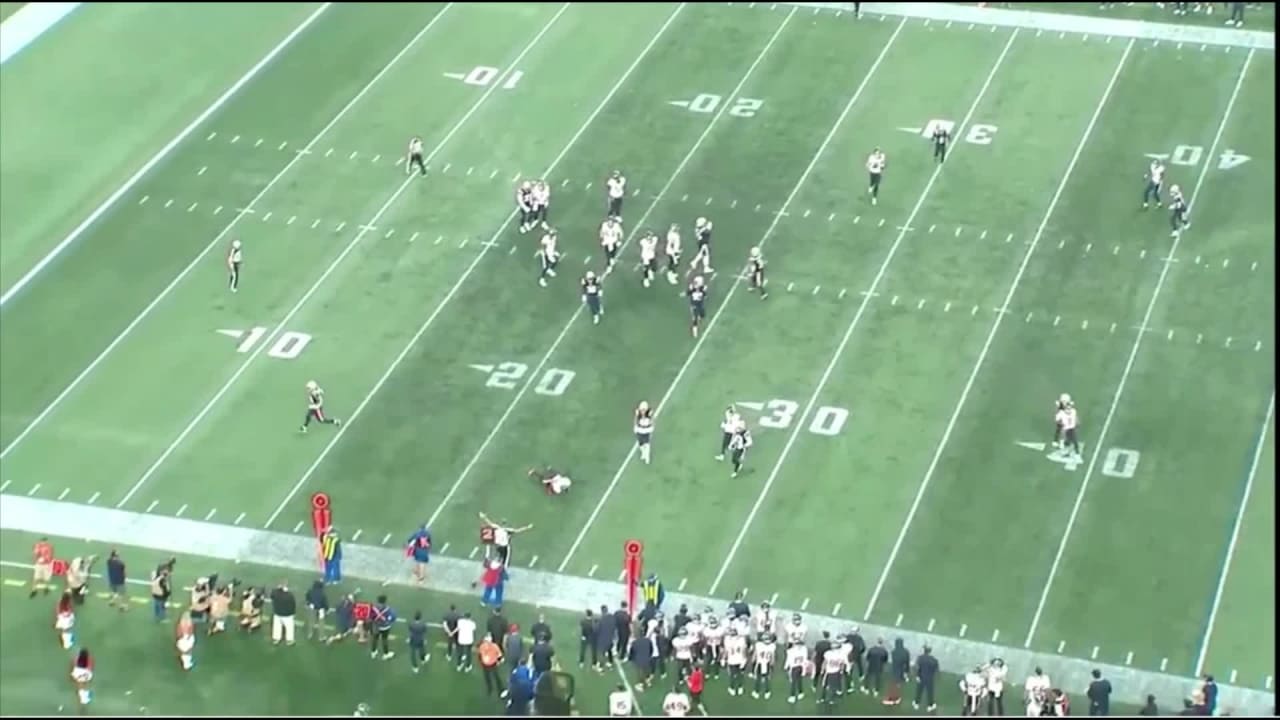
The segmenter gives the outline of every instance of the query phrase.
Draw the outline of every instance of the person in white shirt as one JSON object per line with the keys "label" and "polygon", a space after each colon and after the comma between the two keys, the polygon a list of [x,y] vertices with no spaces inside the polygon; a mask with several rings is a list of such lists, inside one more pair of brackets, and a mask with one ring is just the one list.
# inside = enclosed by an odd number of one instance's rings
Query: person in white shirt
{"label": "person in white shirt", "polygon": [[470,612],[466,612],[457,621],[456,629],[457,663],[457,671],[469,671],[473,668],[474,656],[473,649],[476,637],[477,625]]}
{"label": "person in white shirt", "polygon": [[678,685],[677,688],[665,696],[663,703],[663,710],[665,715],[671,717],[683,717],[687,715],[691,708],[691,703],[688,695],[680,691]]}
{"label": "person in white shirt", "polygon": [[959,684],[964,696],[964,704],[962,710],[962,716],[978,716],[981,701],[986,692],[985,679],[982,666],[978,666],[964,675]]}
{"label": "person in white shirt", "polygon": [[748,650],[747,637],[736,624],[731,624],[724,642],[724,652],[725,662],[729,672],[728,691],[730,695],[741,695],[744,691],[744,679],[748,656]]}
{"label": "person in white shirt", "polygon": [[[479,516],[483,524],[492,534],[493,540],[491,544],[495,551],[500,562],[505,566],[510,567],[510,543],[513,536],[527,531],[533,528],[532,524],[519,527],[510,527],[498,522],[495,522],[482,512]],[[489,558],[489,546],[486,546],[486,559]]]}
{"label": "person in white shirt", "polygon": [[1008,670],[1003,660],[995,657],[985,669],[985,679],[987,692],[988,714],[1004,715],[1003,698],[1004,686]]}
{"label": "person in white shirt", "polygon": [[616,688],[609,696],[609,716],[622,717],[631,715],[634,708],[634,700],[632,694],[625,686],[620,684]]}
{"label": "person in white shirt", "polygon": [[802,643],[797,643],[789,646],[786,651],[784,665],[789,681],[788,703],[793,704],[804,698],[804,679],[809,667],[809,657],[807,647]]}
{"label": "person in white shirt", "polygon": [[1036,667],[1032,675],[1028,676],[1024,684],[1024,697],[1027,716],[1039,716],[1043,715],[1044,705],[1049,701],[1049,693],[1052,686],[1050,678],[1044,674],[1040,667]]}

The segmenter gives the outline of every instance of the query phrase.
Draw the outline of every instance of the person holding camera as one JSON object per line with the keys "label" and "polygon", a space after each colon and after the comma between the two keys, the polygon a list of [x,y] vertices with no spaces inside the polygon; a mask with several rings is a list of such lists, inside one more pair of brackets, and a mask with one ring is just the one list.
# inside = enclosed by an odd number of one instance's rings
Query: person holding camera
{"label": "person holding camera", "polygon": [[202,576],[197,579],[191,591],[190,618],[194,623],[202,623],[207,619],[210,611],[214,584],[216,580],[216,575],[212,576]]}
{"label": "person holding camera", "polygon": [[272,638],[273,644],[279,644],[283,638],[287,645],[293,646],[294,642],[297,604],[295,595],[288,587],[286,581],[281,581],[278,587],[271,592],[271,599],[273,616],[272,623]]}
{"label": "person holding camera", "polygon": [[166,618],[166,609],[168,600],[172,593],[171,585],[172,581],[171,574],[173,565],[167,563],[158,566],[152,577],[150,587],[154,618],[158,623]]}
{"label": "person holding camera", "polygon": [[264,594],[257,588],[249,587],[243,592],[240,611],[240,626],[242,631],[254,632],[260,629],[262,621],[262,614],[264,603]]}
{"label": "person holding camera", "polygon": [[216,587],[210,598],[208,635],[225,632],[226,626],[226,619],[229,615],[234,593],[234,588],[240,583],[234,578],[229,584]]}

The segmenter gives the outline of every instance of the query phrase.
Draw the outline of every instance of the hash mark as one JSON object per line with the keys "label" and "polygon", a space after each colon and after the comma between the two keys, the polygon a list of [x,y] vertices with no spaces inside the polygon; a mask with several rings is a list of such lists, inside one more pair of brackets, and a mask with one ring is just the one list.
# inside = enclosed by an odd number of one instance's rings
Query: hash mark
{"label": "hash mark", "polygon": [[442,169],[441,172],[443,173],[447,173],[451,166],[451,164],[450,163],[446,163]]}
{"label": "hash mark", "polygon": [[1230,348],[1233,337],[1228,337],[1224,345],[1225,348]]}
{"label": "hash mark", "polygon": [[216,508],[209,511],[203,520],[207,521],[211,520],[216,513]]}
{"label": "hash mark", "polygon": [[148,201],[149,197],[149,195],[145,195],[139,200],[139,205],[143,205],[144,204]]}
{"label": "hash mark", "polygon": [[1024,322],[1030,323],[1033,316],[1033,312],[1029,312],[1026,317]]}
{"label": "hash mark", "polygon": [[346,223],[344,222],[340,222],[338,226],[336,228],[334,232],[341,232],[345,227]]}
{"label": "hash mark", "polygon": [[230,142],[233,144],[237,143],[240,139],[241,135],[234,135]]}
{"label": "hash mark", "polygon": [[924,298],[920,299],[917,308],[918,310],[923,308],[927,301]]}
{"label": "hash mark", "polygon": [[1125,663],[1126,666],[1131,665],[1133,659],[1134,653],[1131,651],[1129,651],[1126,656]]}
{"label": "hash mark", "polygon": [[832,616],[838,616],[840,610],[843,604],[840,603],[836,603],[832,611]]}
{"label": "hash mark", "polygon": [[1089,253],[1092,247],[1092,243],[1087,243],[1084,251],[1086,254]]}
{"label": "hash mark", "polygon": [[442,236],[438,236],[434,244],[438,245],[439,244],[443,241],[444,237],[441,235]]}
{"label": "hash mark", "polygon": [[460,249],[464,248],[468,241],[468,239],[467,238],[463,238],[460,243],[458,247]]}
{"label": "hash mark", "polygon": [[883,218],[881,218],[879,224],[878,222],[878,227],[883,227],[885,224],[886,220]]}
{"label": "hash mark", "polygon": [[521,176],[521,175],[518,171],[512,178],[511,182],[515,182],[519,180]]}
{"label": "hash mark", "polygon": [[517,250],[517,246],[513,245],[510,250],[508,254],[514,254]]}
{"label": "hash mark", "polygon": [[206,141],[210,141],[214,139],[217,135],[217,131],[213,131],[215,132],[212,132],[207,136]]}
{"label": "hash mark", "polygon": [[856,214],[853,220],[853,224],[857,224],[860,220],[860,216]]}
{"label": "hash mark", "polygon": [[587,182],[584,187],[584,190],[590,190],[593,184],[592,182]]}
{"label": "hash mark", "polygon": [[479,551],[479,547],[477,546],[473,547],[469,555],[469,559],[473,559],[478,552]]}
{"label": "hash mark", "polygon": [[286,224],[291,225],[296,221],[297,217],[296,215],[290,217]]}
{"label": "hash mark", "polygon": [[203,166],[198,170],[197,175],[199,176],[203,175],[207,170],[207,166]]}
{"label": "hash mark", "polygon": [[771,597],[770,604],[770,608],[776,605],[779,595],[776,591]]}
{"label": "hash mark", "polygon": [[904,617],[903,613],[899,613],[895,621],[895,627],[900,627]]}
{"label": "hash mark", "polygon": [[1202,260],[1201,256],[1197,255],[1194,260],[1195,265],[1200,265]]}
{"label": "hash mark", "polygon": [[1065,247],[1065,239],[1061,240],[1057,247],[1059,248],[1057,249],[1061,249]]}
{"label": "hash mark", "polygon": [[932,632],[935,626],[936,619],[931,618],[928,623],[926,632]]}
{"label": "hash mark", "polygon": [[736,199],[731,202],[730,209],[736,208],[738,202]]}
{"label": "hash mark", "polygon": [[568,178],[567,178],[562,181],[560,188],[561,187],[562,188],[567,187],[570,181]]}
{"label": "hash mark", "polygon": [[1256,341],[1255,344],[1255,352],[1261,350],[1262,345],[1261,341]]}
{"label": "hash mark", "polygon": [[1173,331],[1172,329],[1168,331],[1167,338],[1169,340],[1173,340],[1174,334],[1174,329]]}
{"label": "hash mark", "polygon": [[959,637],[964,638],[967,632],[967,624],[962,624],[959,631]]}
{"label": "hash mark", "polygon": [[1224,269],[1228,267],[1229,261],[1229,259],[1224,259],[1222,265]]}
{"label": "hash mark", "polygon": [[358,528],[352,536],[352,543],[356,542],[362,534],[363,530]]}
{"label": "hash mark", "polygon": [[1109,330],[1110,333],[1114,333],[1117,327],[1117,323],[1112,323]]}
{"label": "hash mark", "polygon": [[895,295],[891,300],[891,306],[896,306],[899,300],[899,296]]}
{"label": "hash mark", "polygon": [[[100,496],[100,492],[93,492],[95,493],[89,497],[88,504],[93,505]],[[8,483],[6,480],[6,486]]]}
{"label": "hash mark", "polygon": [[267,222],[269,220],[273,213],[272,212],[268,212],[263,216],[262,220],[263,222]]}
{"label": "hash mark", "polygon": [[1253,262],[1250,267],[1250,271],[1256,271],[1258,263],[1257,262]]}
{"label": "hash mark", "polygon": [[334,149],[330,148],[325,154],[326,158],[330,156],[334,153]]}
{"label": "hash mark", "polygon": [[972,308],[971,312],[971,316],[976,316],[979,310],[979,306],[975,304]]}
{"label": "hash mark", "polygon": [[1113,249],[1113,255],[1118,255],[1120,247],[1117,244]]}
{"label": "hash mark", "polygon": [[843,299],[847,292],[847,289],[842,288],[838,296],[838,299]]}
{"label": "hash mark", "polygon": [[70,488],[65,488],[62,492],[58,497],[57,499],[60,501],[64,499],[69,493],[70,492]]}
{"label": "hash mark", "polygon": [[598,569],[598,564],[593,564],[589,570],[587,574],[588,577],[594,577],[594,575]]}
{"label": "hash mark", "polygon": [[153,500],[147,508],[145,512],[151,512],[158,504],[158,500]]}
{"label": "hash mark", "polygon": [[1081,326],[1081,330],[1087,330],[1088,326],[1088,320],[1086,319],[1087,320],[1083,320]]}
{"label": "hash mark", "polygon": [[[713,198],[709,197],[706,200],[705,205],[708,206],[712,204]],[[807,213],[806,211],[806,215],[807,217]]]}
{"label": "hash mark", "polygon": [[998,629],[997,629],[993,631],[991,642],[994,643],[998,642],[999,634],[1000,634]]}
{"label": "hash mark", "polygon": [[987,234],[988,231],[984,229],[980,234],[979,239],[982,240],[986,238]]}
{"label": "hash mark", "polygon": [[807,596],[806,598],[804,598],[800,607],[801,612],[807,609],[810,600]]}
{"label": "hash mark", "polygon": [[1160,671],[1165,673],[1168,663],[1168,658],[1162,658],[1160,665]]}
{"label": "hash mark", "polygon": [[959,237],[961,235],[963,227],[957,227],[954,234],[955,237]]}
{"label": "hash mark", "polygon": [[348,159],[352,160],[356,159],[358,155],[358,151],[353,151],[350,155]]}
{"label": "hash mark", "polygon": [[286,148],[288,144],[286,140],[280,144],[277,149],[278,151],[282,151]]}
{"label": "hash mark", "polygon": [[944,312],[949,312],[950,309],[952,305],[953,304],[949,301],[945,303],[944,308]]}
{"label": "hash mark", "polygon": [[791,292],[792,291],[794,287],[794,283],[789,283],[787,287],[787,292]]}
{"label": "hash mark", "polygon": [[303,525],[303,521],[298,521],[293,530],[294,534],[300,531]]}
{"label": "hash mark", "polygon": [[833,222],[836,216],[836,214],[835,213],[831,213],[828,218],[828,222]]}
{"label": "hash mark", "polygon": [[820,291],[820,286],[815,286],[812,292],[812,294],[816,296]]}
{"label": "hash mark", "polygon": [[1096,659],[1099,653],[1099,648],[1098,646],[1094,646],[1091,653],[1091,659]]}
{"label": "hash mark", "polygon": [[1060,641],[1060,642],[1057,648],[1057,652],[1060,654],[1064,652],[1065,646],[1065,641]]}
{"label": "hash mark", "polygon": [[175,514],[175,517],[181,517],[185,512],[188,506],[187,504],[182,504]]}
{"label": "hash mark", "polygon": [[1061,316],[1055,316],[1055,318],[1053,322],[1053,326],[1056,327],[1058,326],[1061,320]]}
{"label": "hash mark", "polygon": [[684,194],[681,199],[681,202],[686,202],[688,199],[688,194]]}
{"label": "hash mark", "polygon": [[1196,344],[1201,344],[1203,339],[1203,335],[1201,334],[1197,334],[1196,340]]}
{"label": "hash mark", "polygon": [[538,555],[533,555],[531,559],[528,567],[532,568],[535,566],[538,559]]}
{"label": "hash mark", "polygon": [[321,221],[320,219],[315,219],[311,226],[311,229],[315,229],[319,225]]}
{"label": "hash mark", "polygon": [[761,205],[757,204],[755,207],[755,212],[759,212],[761,209]]}
{"label": "hash mark", "polygon": [[167,200],[164,206],[166,209],[173,205],[174,201],[172,198],[168,200]]}
{"label": "hash mark", "polygon": [[395,232],[395,228],[388,230],[384,236],[384,239],[388,239],[392,237]]}
{"label": "hash mark", "polygon": [[256,148],[260,146],[264,143],[264,139],[260,138],[254,143],[254,148]]}
{"label": "hash mark", "polygon": [[682,578],[678,586],[677,591],[682,593],[687,584],[687,578]]}
{"label": "hash mark", "polygon": [[198,205],[198,203],[193,203],[187,208],[187,212],[192,212]]}
{"label": "hash mark", "polygon": [[1005,242],[1007,243],[1011,242],[1013,238],[1013,234],[1011,233],[1007,235]]}
{"label": "hash mark", "polygon": [[372,158],[371,162],[376,164],[380,159],[381,155],[377,154]]}
{"label": "hash mark", "polygon": [[384,537],[381,542],[381,545],[387,545],[392,536],[391,533],[387,533]]}
{"label": "hash mark", "polygon": [[497,176],[497,175],[499,171],[496,169],[494,169],[488,179],[492,179]]}
{"label": "hash mark", "polygon": [[618,578],[618,582],[623,582],[626,578],[626,571],[624,568],[620,573],[619,577]]}
{"label": "hash mark", "polygon": [[1230,674],[1228,683],[1235,684],[1237,679],[1237,670],[1233,669]]}
{"label": "hash mark", "polygon": [[588,257],[584,257],[584,265],[589,264],[590,260],[590,256],[586,256]]}
{"label": "hash mark", "polygon": [[233,524],[238,526],[243,521],[247,513],[241,512],[234,521]]}

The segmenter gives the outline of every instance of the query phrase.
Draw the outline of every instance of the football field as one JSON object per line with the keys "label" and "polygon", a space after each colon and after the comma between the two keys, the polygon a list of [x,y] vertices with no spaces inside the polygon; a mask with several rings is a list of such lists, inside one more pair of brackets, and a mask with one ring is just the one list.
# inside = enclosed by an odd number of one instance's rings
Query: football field
{"label": "football field", "polygon": [[[944,5],[821,7],[760,3],[658,4],[423,4],[208,6],[206,48],[160,68],[140,61],[82,80],[84,92],[117,81],[131,94],[110,104],[49,105],[33,90],[57,79],[64,56],[91,56],[94,24],[163,29],[178,22],[166,6],[87,5],[3,67],[4,252],[0,254],[0,493],[307,536],[311,493],[327,492],[346,543],[397,548],[421,522],[430,526],[438,553],[462,561],[478,555],[477,513],[534,528],[517,539],[515,567],[615,582],[626,539],[643,541],[645,566],[680,594],[749,600],[857,623],[1180,677],[1209,673],[1237,688],[1274,692],[1275,36],[1202,27],[1195,39],[1158,26],[1137,38],[1100,19]],[[635,234],[679,223],[688,238],[697,217],[715,222],[707,319],[693,338],[682,283],[641,286]],[[581,275],[606,270],[596,232],[606,210],[604,179],[617,168],[628,177],[623,258],[605,280],[604,317],[595,325],[579,299]],[[519,234],[511,200],[519,180],[546,178],[563,257],[547,288],[538,286],[537,233]],[[1167,208],[1143,208],[1144,172],[1157,157],[1189,201],[1191,227],[1174,237]],[[721,412],[732,403],[746,416],[755,440],[739,477],[718,460]],[[1070,392],[1080,413],[1081,456],[1053,450],[1053,401]],[[630,428],[639,401],[657,407],[652,464],[641,463]],[[299,433],[309,379],[326,389],[325,410],[344,422]],[[102,127],[98,153],[68,152],[60,122]],[[549,464],[574,478],[567,495],[548,497],[525,472]],[[741,275],[750,247],[768,258],[767,300]],[[864,158],[878,146],[889,160],[877,203],[868,194]],[[229,293],[224,258],[233,239],[244,246],[242,287]],[[406,174],[404,149],[420,135],[428,174]],[[942,123],[955,141],[939,163],[928,137]],[[138,121],[116,146],[115,123]]]}

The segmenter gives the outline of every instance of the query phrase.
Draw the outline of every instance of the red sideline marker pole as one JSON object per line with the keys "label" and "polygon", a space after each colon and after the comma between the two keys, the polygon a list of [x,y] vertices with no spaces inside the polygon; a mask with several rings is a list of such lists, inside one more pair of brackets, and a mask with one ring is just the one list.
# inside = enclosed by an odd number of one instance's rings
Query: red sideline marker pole
{"label": "red sideline marker pole", "polygon": [[318,560],[323,571],[324,565],[322,536],[332,525],[332,516],[330,499],[326,492],[317,492],[312,495],[311,500],[313,530],[317,538]]}
{"label": "red sideline marker pole", "polygon": [[643,566],[643,544],[637,540],[629,540],[624,543],[624,565],[627,582],[627,589],[626,596],[630,615],[633,619],[636,614],[636,593],[641,578]]}

